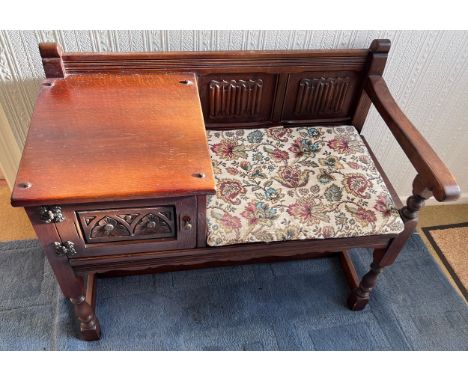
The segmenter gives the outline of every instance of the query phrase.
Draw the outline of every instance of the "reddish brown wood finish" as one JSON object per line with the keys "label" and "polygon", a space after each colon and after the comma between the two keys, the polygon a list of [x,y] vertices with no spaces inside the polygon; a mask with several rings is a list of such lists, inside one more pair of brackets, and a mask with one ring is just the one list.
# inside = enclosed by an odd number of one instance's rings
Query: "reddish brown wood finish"
{"label": "reddish brown wood finish", "polygon": [[[365,84],[366,92],[418,173],[413,182],[413,195],[409,197],[405,206],[401,206],[399,201],[400,213],[405,223],[404,231],[390,242],[386,249],[375,249],[370,271],[365,274],[359,285],[351,293],[348,300],[348,306],[353,310],[362,310],[368,303],[370,294],[376,283],[377,277],[386,266],[393,264],[409,237],[416,227],[417,223],[418,212],[423,206],[425,200],[433,196],[439,201],[454,200],[460,196],[460,190],[452,174],[424,138],[405,115],[395,101],[382,77],[378,75],[370,75]],[[395,194],[393,187],[389,187],[390,193]],[[380,166],[376,160],[377,168],[383,173]],[[384,176],[385,181],[389,180]]]}
{"label": "reddish brown wood finish", "polygon": [[349,253],[347,249],[339,254],[340,263],[345,275],[349,287],[352,291],[359,286],[359,277],[357,273]]}
{"label": "reddish brown wood finish", "polygon": [[283,108],[282,120],[288,124],[303,123],[310,121],[330,118],[334,120],[345,119],[349,118],[351,109],[357,98],[358,87],[360,80],[359,74],[352,71],[323,71],[319,73],[315,72],[308,72],[294,73],[289,76],[286,92],[287,96]]}
{"label": "reddish brown wood finish", "polygon": [[200,97],[206,124],[216,125],[228,120],[238,123],[253,123],[257,122],[268,121],[272,112],[273,102],[275,95],[276,75],[269,73],[250,73],[246,76],[245,72],[240,74],[233,74],[225,75],[223,79],[219,74],[202,75],[198,77],[198,85],[200,89]]}
{"label": "reddish brown wood finish", "polygon": [[[192,52],[111,53],[61,53],[60,56],[65,69],[65,75],[101,73],[120,73],[133,72],[144,73],[148,72],[189,71],[203,74],[220,73],[253,73],[260,68],[262,72],[268,73],[285,72],[299,72],[307,70],[319,71],[324,69],[333,70],[362,70],[368,59],[369,49],[341,49],[339,50],[316,50],[242,51]],[[56,57],[58,49],[48,48],[52,55],[52,59]],[[47,53],[41,57],[46,60],[50,58]]]}
{"label": "reddish brown wood finish", "polygon": [[[384,70],[391,45],[390,40],[386,39],[379,39],[373,41],[369,49],[369,56],[366,71],[367,75],[383,75]],[[360,95],[357,107],[353,116],[352,123],[358,131],[362,130],[366,118],[371,105],[371,101],[364,90],[365,80],[361,81],[362,86],[359,91]]]}
{"label": "reddish brown wood finish", "polygon": [[[81,229],[82,235],[85,243],[102,243],[157,239],[176,239],[177,222],[176,209],[174,205],[160,203],[156,206],[131,208],[127,206],[124,208],[117,208],[103,209],[82,211],[74,211],[78,218],[77,230]],[[189,220],[195,220],[192,216]]]}
{"label": "reddish brown wood finish", "polygon": [[280,258],[290,258],[310,254],[316,256],[321,253],[339,252],[347,249],[363,247],[386,248],[394,235],[378,235],[363,237],[316,240],[311,240],[247,244],[218,247],[210,247],[171,251],[135,253],[130,257],[126,254],[99,256],[77,256],[69,259],[70,263],[76,271],[81,273],[91,271],[102,273],[112,270],[124,269],[141,270],[152,268],[156,271],[160,269],[189,269],[193,267],[231,265],[249,263],[267,259],[272,260]]}
{"label": "reddish brown wood finish", "polygon": [[197,228],[197,247],[201,248],[206,247],[207,229],[206,215],[207,195],[198,195],[197,198],[197,222],[196,220]]}
{"label": "reddish brown wood finish", "polygon": [[[97,256],[145,252],[147,251],[195,248],[197,244],[197,206],[195,197],[185,197],[187,198],[156,199],[133,201],[134,200],[108,203],[97,203],[82,205],[68,205],[61,207],[65,220],[55,225],[63,243],[68,240],[73,242],[77,251],[76,257]],[[174,221],[175,231],[175,237],[159,238],[148,238],[144,235],[138,234],[132,238],[123,237],[118,241],[89,242],[86,237],[87,233],[82,224],[76,216],[79,211],[91,211],[95,210],[112,211],[113,209],[134,211],[142,211],[147,208],[154,208],[159,206],[171,206],[174,210],[175,217]],[[144,217],[147,213],[143,213],[138,219]],[[187,224],[188,220],[191,225],[189,230]],[[104,213],[107,217],[112,215]]]}
{"label": "reddish brown wood finish", "polygon": [[383,78],[379,76],[371,75],[368,79],[365,89],[368,94],[398,142],[420,176],[424,186],[433,193],[434,197],[439,201],[454,200],[458,198],[460,194],[460,189],[451,173],[436,153],[399,107],[392,96]]}
{"label": "reddish brown wood finish", "polygon": [[100,324],[95,314],[93,302],[90,298],[94,297],[94,284],[93,280],[88,280],[86,289],[82,276],[78,276],[70,264],[66,256],[57,256],[53,243],[61,240],[54,224],[46,224],[41,221],[36,209],[26,208],[26,211],[35,231],[46,256],[53,270],[58,283],[65,297],[73,304],[76,317],[80,325],[80,332],[82,337],[86,340],[96,340],[100,338]]}
{"label": "reddish brown wood finish", "polygon": [[[195,78],[192,74],[180,74],[158,75],[104,75],[70,76],[64,79],[48,80],[43,83],[35,107],[12,197],[12,205],[19,206],[64,203],[76,203],[167,197],[214,193],[215,187]],[[20,185],[29,183],[31,187],[26,189]]]}
{"label": "reddish brown wood finish", "polygon": [[65,75],[65,69],[63,63],[62,56],[63,52],[61,48],[58,44],[54,43],[40,43],[39,46],[40,56],[41,54],[45,74],[47,78],[63,78]]}
{"label": "reddish brown wood finish", "polygon": [[[449,171],[395,103],[382,77],[390,45],[389,40],[375,40],[368,50],[242,52],[102,53],[63,53],[56,44],[41,44],[40,49],[46,75],[49,79],[43,86],[36,107],[12,199],[14,205],[24,205],[64,294],[74,305],[82,336],[87,340],[99,339],[100,329],[94,310],[96,275],[132,274],[314,257],[339,253],[342,266],[351,289],[348,304],[352,310],[364,309],[380,272],[394,262],[416,225],[418,211],[432,194],[439,200],[449,200],[458,197],[459,189]],[[201,112],[208,128],[246,128],[287,124],[294,126],[321,124],[331,125],[351,123],[360,131],[372,101],[418,172],[413,184],[413,194],[404,206],[369,147],[370,152],[404,220],[405,228],[401,234],[335,239],[246,244],[221,247],[206,247],[206,197],[215,190]],[[145,208],[156,208],[172,206],[175,212],[175,237],[147,237],[141,232],[130,240],[89,239],[92,229],[83,229],[80,211],[87,211],[82,218],[91,218],[91,211],[103,211],[96,216],[134,214]],[[372,269],[359,281],[348,250],[357,247],[374,248]],[[37,206],[45,203],[52,212],[59,201],[65,220],[45,223]],[[54,243],[73,242],[77,254],[57,255]],[[31,182],[31,188],[19,188],[19,183]],[[191,177],[202,171],[205,177]],[[188,79],[192,84],[178,83]]]}
{"label": "reddish brown wood finish", "polygon": [[[47,77],[102,74],[181,72],[194,72],[198,79],[200,96],[207,128],[242,128],[288,124],[294,125],[341,124],[350,123],[354,115],[364,81],[371,69],[377,65],[371,63],[381,51],[380,45],[367,49],[293,51],[193,52],[117,53],[63,53],[60,48],[47,43],[40,49]],[[346,80],[347,86],[343,94],[343,102],[334,102],[335,98],[340,98],[340,89],[329,91],[335,81],[339,82],[342,78]],[[296,104],[307,105],[307,101],[315,98],[323,105],[316,109],[310,107],[298,112]],[[301,92],[305,82],[309,82],[309,89],[317,83],[322,83],[323,89],[318,92]]]}

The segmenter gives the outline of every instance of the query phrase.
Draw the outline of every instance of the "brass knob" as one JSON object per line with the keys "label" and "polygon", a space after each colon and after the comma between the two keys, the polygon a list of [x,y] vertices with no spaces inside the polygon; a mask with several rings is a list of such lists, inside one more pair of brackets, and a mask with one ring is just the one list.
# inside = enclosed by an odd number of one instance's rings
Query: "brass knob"
{"label": "brass knob", "polygon": [[185,230],[191,230],[193,226],[192,227],[191,218],[187,216],[183,218],[184,225],[183,223],[183,225]]}

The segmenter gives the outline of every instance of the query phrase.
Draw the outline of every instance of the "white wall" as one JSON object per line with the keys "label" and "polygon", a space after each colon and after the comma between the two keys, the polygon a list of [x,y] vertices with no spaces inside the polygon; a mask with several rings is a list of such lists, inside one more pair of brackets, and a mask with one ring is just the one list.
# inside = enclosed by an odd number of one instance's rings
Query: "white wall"
{"label": "white wall", "polygon": [[[389,38],[393,43],[387,67],[384,75],[392,92],[402,108],[443,159],[455,175],[466,198],[468,190],[468,32],[445,31],[222,31],[0,31],[0,101],[18,144],[23,147],[39,81],[44,76],[37,46],[40,41],[58,41],[66,51],[139,51],[198,50],[295,49],[335,48],[366,48],[374,38]],[[415,173],[376,112],[372,110],[365,125],[364,133],[400,195],[410,195],[412,180]]]}

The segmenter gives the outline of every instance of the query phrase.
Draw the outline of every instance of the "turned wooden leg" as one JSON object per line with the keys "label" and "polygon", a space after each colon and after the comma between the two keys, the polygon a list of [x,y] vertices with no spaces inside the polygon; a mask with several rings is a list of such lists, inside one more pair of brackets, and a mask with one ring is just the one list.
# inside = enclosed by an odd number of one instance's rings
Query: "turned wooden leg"
{"label": "turned wooden leg", "polygon": [[71,266],[66,255],[57,253],[54,243],[62,241],[58,235],[56,230],[53,224],[47,224],[42,221],[36,207],[26,208],[26,210],[53,271],[62,292],[66,298],[70,300],[74,307],[75,314],[79,322],[81,335],[86,340],[97,340],[100,336],[100,327],[94,311],[94,275],[88,275],[85,286],[82,278],[77,275]]}
{"label": "turned wooden leg", "polygon": [[78,298],[68,298],[74,306],[75,315],[79,321],[81,337],[88,341],[98,340],[101,334],[100,325],[95,313],[95,275],[90,273],[87,277],[86,288],[86,294],[81,296]]}
{"label": "turned wooden leg", "polygon": [[370,271],[364,275],[358,287],[353,288],[348,299],[348,305],[350,309],[356,311],[364,309],[369,301],[372,289],[375,287],[378,275],[382,272],[383,268],[394,263],[405,244],[416,227],[417,223],[418,212],[424,205],[424,201],[432,195],[430,191],[425,187],[419,174],[413,182],[413,195],[408,198],[406,205],[399,210],[404,223],[404,230],[398,236],[391,240],[387,248],[375,250],[373,254],[373,260]]}
{"label": "turned wooden leg", "polygon": [[347,302],[349,309],[356,311],[364,309],[368,302],[370,298],[370,294],[376,283],[378,275],[382,272],[383,268],[376,265],[372,262],[370,271],[364,275],[358,287],[352,290]]}
{"label": "turned wooden leg", "polygon": [[95,294],[94,289],[94,276],[89,276],[88,278],[86,291],[80,278],[79,281],[75,281],[76,284],[81,285],[76,287],[76,289],[81,290],[82,293],[75,297],[70,297],[66,295],[71,303],[73,303],[75,315],[79,323],[79,327],[81,336],[84,340],[91,341],[100,339],[101,333],[100,325],[95,313],[95,305],[94,298]]}
{"label": "turned wooden leg", "polygon": [[[378,274],[384,269],[373,262],[371,265],[371,269],[360,281],[351,258],[347,251],[343,251],[340,255],[340,262],[351,291],[347,301],[348,305],[351,310],[362,310],[368,303],[370,296],[370,292],[376,283]],[[374,260],[378,257],[375,250],[374,255]]]}
{"label": "turned wooden leg", "polygon": [[384,267],[391,265],[395,260],[416,226],[417,220],[413,219],[405,222],[405,226],[404,231],[395,238],[391,240],[387,248],[374,250],[373,259],[370,269],[363,277],[358,286],[352,289],[347,301],[348,306],[351,310],[356,311],[363,310],[366,306],[370,299],[372,289],[376,286],[377,278],[379,274],[383,271]]}
{"label": "turned wooden leg", "polygon": [[78,299],[72,298],[69,299],[74,306],[75,314],[80,323],[80,332],[83,338],[88,341],[99,340],[101,332],[100,329],[100,325],[93,308],[86,300],[85,296],[80,296]]}

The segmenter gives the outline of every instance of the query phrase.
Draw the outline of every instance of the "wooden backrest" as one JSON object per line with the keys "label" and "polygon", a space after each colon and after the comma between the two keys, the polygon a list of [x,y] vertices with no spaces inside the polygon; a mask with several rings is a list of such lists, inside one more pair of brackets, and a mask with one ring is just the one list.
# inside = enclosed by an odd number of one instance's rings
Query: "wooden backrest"
{"label": "wooden backrest", "polygon": [[65,77],[69,75],[107,73],[191,72],[196,73],[206,128],[243,128],[280,125],[354,124],[358,129],[362,127],[370,105],[368,98],[363,91],[364,81],[369,74],[382,74],[390,46],[390,40],[374,40],[369,49],[290,51],[252,51],[121,53],[64,53],[56,43],[40,43],[40,50],[47,78]]}

